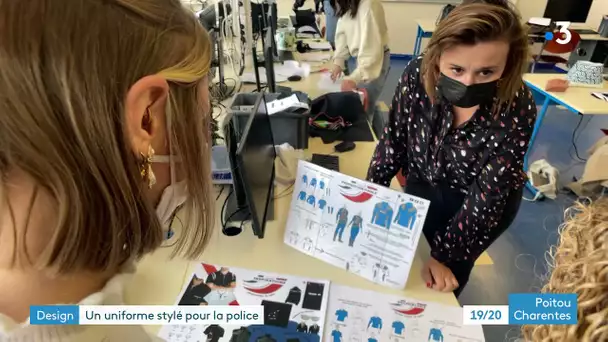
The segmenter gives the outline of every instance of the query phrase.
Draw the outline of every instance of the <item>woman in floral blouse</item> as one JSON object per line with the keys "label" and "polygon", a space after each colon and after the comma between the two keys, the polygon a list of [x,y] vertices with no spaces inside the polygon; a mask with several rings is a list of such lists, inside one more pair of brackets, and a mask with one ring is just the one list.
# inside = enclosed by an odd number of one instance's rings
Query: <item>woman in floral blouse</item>
{"label": "woman in floral blouse", "polygon": [[523,171],[523,162],[536,117],[536,107],[530,91],[522,82],[522,74],[527,66],[528,48],[527,33],[522,25],[518,14],[506,4],[470,4],[457,6],[438,26],[424,55],[410,62],[405,69],[396,89],[389,115],[389,120],[372,159],[368,174],[368,180],[387,187],[400,169],[407,178],[406,192],[432,201],[422,230],[431,246],[431,256],[424,266],[422,275],[428,286],[441,291],[454,291],[457,297],[468,280],[475,261],[510,225],[518,210],[526,177]]}

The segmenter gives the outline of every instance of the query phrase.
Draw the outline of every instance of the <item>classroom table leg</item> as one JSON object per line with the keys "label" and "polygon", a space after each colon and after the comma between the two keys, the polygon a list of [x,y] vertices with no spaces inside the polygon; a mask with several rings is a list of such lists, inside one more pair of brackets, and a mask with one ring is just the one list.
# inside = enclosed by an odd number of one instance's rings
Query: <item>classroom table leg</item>
{"label": "classroom table leg", "polygon": [[[537,115],[536,121],[533,130],[529,143],[528,150],[524,158],[524,171],[528,171],[529,166],[529,162],[528,157],[532,149],[537,135],[540,128],[545,115],[551,103],[551,98],[545,95],[543,105]],[[526,183],[526,187],[536,198],[538,191],[532,185],[529,179]]]}
{"label": "classroom table leg", "polygon": [[422,37],[423,34],[420,26],[418,26],[417,29],[416,39],[415,42],[413,54],[413,57],[416,57],[419,53]]}

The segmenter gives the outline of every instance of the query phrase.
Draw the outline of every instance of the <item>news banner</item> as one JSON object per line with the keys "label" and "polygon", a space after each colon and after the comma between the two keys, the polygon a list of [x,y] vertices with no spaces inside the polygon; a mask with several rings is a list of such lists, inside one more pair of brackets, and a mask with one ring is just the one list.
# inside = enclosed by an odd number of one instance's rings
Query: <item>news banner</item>
{"label": "news banner", "polygon": [[[30,324],[35,325],[195,325],[218,324],[245,325],[264,324],[264,306],[145,306],[125,305],[119,306],[53,305],[30,306]],[[569,325],[577,323],[577,294],[542,294],[526,293],[524,294],[509,294],[508,305],[476,305],[463,307],[463,325],[511,325],[534,324]]]}

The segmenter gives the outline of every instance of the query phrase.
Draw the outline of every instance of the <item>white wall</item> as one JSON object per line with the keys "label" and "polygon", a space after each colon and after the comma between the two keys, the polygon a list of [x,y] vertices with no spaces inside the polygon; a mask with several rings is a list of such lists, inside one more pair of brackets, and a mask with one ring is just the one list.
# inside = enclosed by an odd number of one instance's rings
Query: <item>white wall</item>
{"label": "white wall", "polygon": [[599,27],[603,16],[608,14],[608,0],[594,0],[594,1],[591,7],[587,21],[588,25],[597,30]]}
{"label": "white wall", "polygon": [[[440,12],[444,5],[440,4],[411,3],[389,2],[384,2],[383,5],[389,33],[391,53],[396,54],[411,54],[413,50],[417,29],[416,19],[436,20]],[[428,39],[423,39],[422,50],[426,45]]]}

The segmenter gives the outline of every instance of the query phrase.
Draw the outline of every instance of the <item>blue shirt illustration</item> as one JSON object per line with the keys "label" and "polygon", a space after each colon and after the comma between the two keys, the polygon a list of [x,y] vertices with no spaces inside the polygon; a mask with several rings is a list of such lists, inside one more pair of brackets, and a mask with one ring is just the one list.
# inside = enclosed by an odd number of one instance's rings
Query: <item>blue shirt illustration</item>
{"label": "blue shirt illustration", "polygon": [[306,193],[303,191],[301,191],[298,196],[298,199],[302,201],[305,201],[306,199]]}
{"label": "blue shirt illustration", "polygon": [[346,310],[342,309],[338,310],[337,310],[335,314],[337,316],[337,320],[340,322],[344,322],[345,318],[348,317],[348,312]]}
{"label": "blue shirt illustration", "polygon": [[312,187],[316,187],[317,183],[317,179],[316,178],[312,178],[310,182],[310,186]]}
{"label": "blue shirt illustration", "polygon": [[401,226],[408,228],[411,230],[413,229],[416,218],[417,210],[411,202],[410,202],[399,205],[398,212],[394,222]]}
{"label": "blue shirt illustration", "polygon": [[342,333],[341,332],[337,330],[333,330],[331,334],[332,338],[333,338],[333,342],[341,342]]}
{"label": "blue shirt illustration", "polygon": [[375,205],[371,222],[375,224],[389,229],[392,221],[393,210],[390,205],[386,202],[381,202]]}
{"label": "blue shirt illustration", "polygon": [[305,185],[306,183],[307,185],[308,179],[307,175],[303,175],[302,177],[302,181]]}
{"label": "blue shirt illustration", "polygon": [[442,342],[444,341],[442,332],[438,329],[432,328],[429,335],[428,341],[438,342]]}
{"label": "blue shirt illustration", "polygon": [[378,340],[374,338],[370,338],[369,337],[368,342],[378,342]]}
{"label": "blue shirt illustration", "polygon": [[310,194],[312,195],[309,195],[306,202],[314,207],[315,205],[315,199],[314,195]]}
{"label": "blue shirt illustration", "polygon": [[381,329],[382,327],[382,320],[380,317],[374,316],[372,317],[371,317],[368,324],[368,329],[371,325],[372,328]]}
{"label": "blue shirt illustration", "polygon": [[325,207],[327,203],[324,199],[322,199],[318,201],[318,205],[321,210],[323,210]]}
{"label": "blue shirt illustration", "polygon": [[319,183],[319,187],[322,191],[325,187],[325,182],[324,180],[320,180]]}
{"label": "blue shirt illustration", "polygon": [[393,321],[392,328],[394,329],[394,333],[397,335],[401,335],[405,327],[404,323],[400,321],[395,321],[394,323]]}

